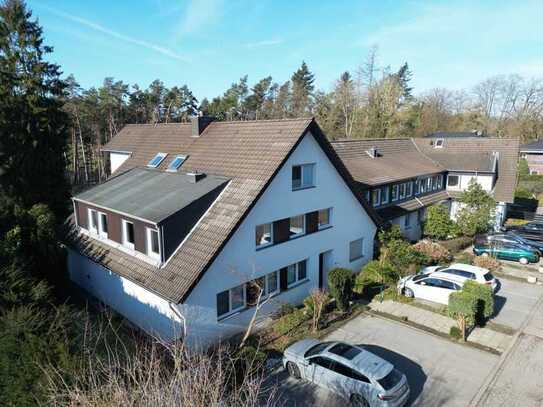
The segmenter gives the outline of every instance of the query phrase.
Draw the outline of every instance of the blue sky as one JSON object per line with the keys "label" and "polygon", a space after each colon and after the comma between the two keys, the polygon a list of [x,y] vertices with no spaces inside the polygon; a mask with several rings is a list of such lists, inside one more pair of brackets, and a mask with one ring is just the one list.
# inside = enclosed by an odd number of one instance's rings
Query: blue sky
{"label": "blue sky", "polygon": [[337,77],[345,70],[354,71],[364,59],[372,45],[377,45],[380,63],[396,69],[406,60],[414,73],[413,82],[416,94],[435,87],[468,88],[491,75],[516,73],[529,77],[543,77],[543,1],[446,1],[338,0],[334,1],[278,0],[245,1],[241,0],[113,0],[105,1],[29,0],[28,5],[43,26],[46,43],[56,48],[51,60],[61,65],[65,74],[73,73],[83,87],[98,86],[106,75],[145,87],[158,77],[168,86],[188,84],[199,99],[220,94],[234,81],[248,73],[250,84],[270,74],[278,83],[287,80],[304,59],[316,76],[316,87],[328,91]]}

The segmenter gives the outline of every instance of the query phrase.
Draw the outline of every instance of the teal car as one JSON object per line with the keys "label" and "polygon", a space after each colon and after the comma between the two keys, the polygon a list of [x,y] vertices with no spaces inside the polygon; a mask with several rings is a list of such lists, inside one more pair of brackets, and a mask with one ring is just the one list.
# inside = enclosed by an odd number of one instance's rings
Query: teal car
{"label": "teal car", "polygon": [[476,242],[473,249],[474,254],[478,256],[483,255],[495,257],[499,259],[517,261],[523,264],[534,263],[538,263],[540,256],[538,251],[528,246],[517,244],[502,242],[493,242],[490,244],[482,244]]}

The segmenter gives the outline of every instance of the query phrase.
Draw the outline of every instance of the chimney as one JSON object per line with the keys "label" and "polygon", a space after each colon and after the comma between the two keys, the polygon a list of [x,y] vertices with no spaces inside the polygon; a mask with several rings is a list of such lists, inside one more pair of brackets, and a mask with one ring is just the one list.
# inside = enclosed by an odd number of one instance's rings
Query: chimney
{"label": "chimney", "polygon": [[186,176],[187,176],[190,183],[196,183],[202,179],[206,177],[206,174],[198,171],[196,170],[195,170],[187,173]]}
{"label": "chimney", "polygon": [[207,116],[200,114],[196,116],[191,117],[192,131],[192,137],[198,137],[202,134],[205,129],[214,119],[215,118],[211,116]]}

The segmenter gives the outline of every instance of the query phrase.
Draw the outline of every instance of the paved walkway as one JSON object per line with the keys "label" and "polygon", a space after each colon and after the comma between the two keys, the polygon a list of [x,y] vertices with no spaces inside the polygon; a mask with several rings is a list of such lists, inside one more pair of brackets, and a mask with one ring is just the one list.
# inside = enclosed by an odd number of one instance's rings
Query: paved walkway
{"label": "paved walkway", "polygon": [[[405,317],[410,321],[430,328],[448,335],[451,327],[457,326],[456,321],[449,317],[408,304],[387,300],[382,302],[374,301],[369,305],[373,310],[390,314],[400,318]],[[475,328],[468,337],[468,341],[482,345],[496,350],[502,352],[507,349],[514,337],[486,328]]]}

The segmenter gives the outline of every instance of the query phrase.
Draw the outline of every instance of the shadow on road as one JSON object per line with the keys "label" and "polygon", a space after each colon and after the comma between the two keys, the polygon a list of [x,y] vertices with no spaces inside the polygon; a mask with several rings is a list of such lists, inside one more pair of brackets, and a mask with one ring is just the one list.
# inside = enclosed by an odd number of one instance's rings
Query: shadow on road
{"label": "shadow on road", "polygon": [[375,345],[366,344],[362,345],[358,345],[391,363],[399,370],[405,374],[407,378],[411,391],[410,397],[408,405],[411,405],[421,394],[427,379],[427,377],[422,368],[419,364],[400,354],[385,348]]}

